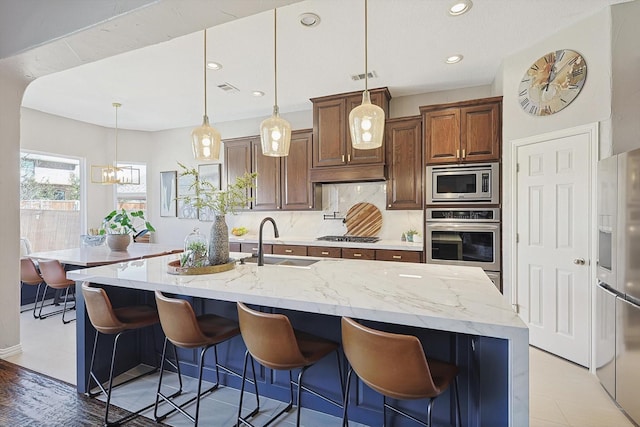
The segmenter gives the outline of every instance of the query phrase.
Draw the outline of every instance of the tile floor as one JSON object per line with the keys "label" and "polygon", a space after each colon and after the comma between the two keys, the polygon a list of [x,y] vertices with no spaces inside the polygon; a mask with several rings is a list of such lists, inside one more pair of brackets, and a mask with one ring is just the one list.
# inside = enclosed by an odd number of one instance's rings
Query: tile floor
{"label": "tile floor", "polygon": [[[583,368],[532,347],[530,351],[530,427],[630,427],[634,426],[611,400],[599,383],[596,377]],[[8,361],[62,380],[72,384],[76,384],[75,371],[75,323],[63,325],[59,315],[44,320],[34,319],[29,311],[21,314],[21,333],[23,353],[10,357]],[[210,403],[202,405],[201,414],[203,425],[231,425],[236,412],[235,406],[238,399],[238,390],[223,388],[209,395]],[[114,403],[129,409],[135,409],[150,403],[142,400],[149,397],[149,391],[155,392],[157,378],[152,375],[119,389],[118,397],[114,397]],[[303,409],[304,426],[317,426],[340,425],[340,421],[334,417]],[[281,403],[274,401],[260,402],[265,411],[257,418],[259,422],[280,407]],[[190,425],[189,421],[178,413],[165,420],[166,424],[177,426]],[[279,425],[295,424],[295,411],[292,411]],[[254,401],[248,400],[246,405],[248,409]],[[144,414],[152,416],[153,409]],[[185,387],[193,387],[191,380]]]}

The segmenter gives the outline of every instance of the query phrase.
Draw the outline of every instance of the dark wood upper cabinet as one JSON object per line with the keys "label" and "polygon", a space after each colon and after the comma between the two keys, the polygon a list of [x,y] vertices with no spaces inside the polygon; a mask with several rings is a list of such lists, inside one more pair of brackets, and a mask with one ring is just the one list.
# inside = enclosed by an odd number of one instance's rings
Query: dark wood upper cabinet
{"label": "dark wood upper cabinet", "polygon": [[388,120],[386,124],[386,158],[388,170],[388,177],[386,189],[387,199],[387,209],[422,209],[423,199],[422,125],[422,118],[418,116]]}
{"label": "dark wood upper cabinet", "polygon": [[[248,172],[252,172],[251,155],[251,147],[252,141],[256,138],[237,138],[224,141],[224,164],[226,181],[226,185],[234,183],[237,177],[241,176]],[[246,210],[250,208],[250,206],[246,206]]]}
{"label": "dark wood upper cabinet", "polygon": [[449,104],[420,107],[424,125],[424,142],[425,160],[427,164],[439,164],[469,162],[500,161],[501,135],[501,109],[502,97],[496,97]]}
{"label": "dark wood upper cabinet", "polygon": [[[381,148],[369,150],[357,150],[352,148],[348,119],[351,110],[362,103],[362,91],[311,99],[313,106],[313,155],[312,168],[317,168],[356,165],[384,165],[384,142]],[[382,108],[388,116],[390,94],[387,88],[370,90],[371,101]]]}
{"label": "dark wood upper cabinet", "polygon": [[312,183],[309,179],[309,172],[311,165],[312,133],[310,129],[293,131],[289,156],[281,158],[262,155],[260,136],[255,136],[225,140],[225,165],[227,182],[234,182],[236,177],[248,172],[257,172],[256,186],[251,195],[253,199],[250,209],[267,211],[282,210],[309,210],[321,207],[321,186]]}
{"label": "dark wood upper cabinet", "polygon": [[280,192],[281,188],[280,183],[280,169],[281,162],[279,157],[265,156],[262,153],[261,142],[259,138],[251,141],[252,153],[252,171],[257,173],[256,184],[253,194],[252,208],[255,210],[275,210],[280,209]]}
{"label": "dark wood upper cabinet", "polygon": [[289,156],[282,158],[281,189],[281,208],[284,210],[308,210],[316,208],[320,209],[321,193],[321,186],[310,181],[309,175],[312,163],[312,141],[313,135],[311,130],[293,131],[292,134]]}

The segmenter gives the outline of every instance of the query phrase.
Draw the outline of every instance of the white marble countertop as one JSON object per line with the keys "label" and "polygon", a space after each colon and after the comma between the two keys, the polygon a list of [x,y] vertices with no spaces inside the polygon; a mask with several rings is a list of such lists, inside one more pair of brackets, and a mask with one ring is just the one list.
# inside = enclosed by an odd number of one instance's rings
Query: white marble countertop
{"label": "white marble countertop", "polygon": [[[308,237],[294,237],[288,236],[277,238],[264,238],[263,243],[268,244],[297,245],[330,247],[351,248],[378,249],[413,251],[423,251],[424,248],[423,243],[403,242],[399,240],[389,240],[383,239],[375,243],[341,242],[323,241]],[[230,242],[245,243],[258,243],[258,235],[247,234],[242,236],[230,236]]]}
{"label": "white marble countertop", "polygon": [[[333,259],[321,259],[307,267],[267,265],[258,268],[256,264],[237,265],[232,271],[207,275],[172,275],[167,272],[167,262],[178,258],[174,255],[67,272],[70,279],[148,290],[158,289],[167,292],[228,301],[243,301],[248,303],[324,314],[353,317],[406,325],[502,338],[510,338],[511,330],[526,329],[524,324],[480,268],[425,264]],[[237,259],[250,254],[231,253],[232,258]]]}
{"label": "white marble countertop", "polygon": [[[207,275],[172,275],[167,272],[168,263],[178,258],[176,254],[166,256],[114,264],[67,272],[69,279],[150,291],[159,290],[172,293],[225,301],[241,301],[251,304],[323,314],[349,317],[508,340],[508,363],[504,368],[508,378],[509,426],[528,426],[529,420],[528,342],[529,334],[526,326],[480,268],[443,265],[324,258],[307,267],[268,265],[259,267],[255,264],[238,265],[230,271]],[[231,253],[232,258],[238,259],[250,254]]]}

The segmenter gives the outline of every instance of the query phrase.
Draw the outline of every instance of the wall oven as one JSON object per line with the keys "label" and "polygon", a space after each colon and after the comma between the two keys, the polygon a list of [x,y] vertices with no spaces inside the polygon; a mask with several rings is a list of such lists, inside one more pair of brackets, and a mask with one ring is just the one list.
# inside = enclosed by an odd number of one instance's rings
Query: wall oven
{"label": "wall oven", "polygon": [[425,245],[426,247],[426,263],[449,264],[480,267],[487,271],[500,272],[501,266],[501,243],[500,208],[427,208],[426,213]]}
{"label": "wall oven", "polygon": [[499,204],[499,163],[488,163],[486,164],[469,164],[434,166],[428,166],[426,170],[427,175],[426,204],[474,203]]}

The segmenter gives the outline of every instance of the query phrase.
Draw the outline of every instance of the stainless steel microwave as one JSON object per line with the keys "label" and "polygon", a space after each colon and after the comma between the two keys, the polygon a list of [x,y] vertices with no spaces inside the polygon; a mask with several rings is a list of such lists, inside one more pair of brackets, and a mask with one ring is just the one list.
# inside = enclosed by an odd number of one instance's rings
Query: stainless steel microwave
{"label": "stainless steel microwave", "polygon": [[476,203],[499,204],[499,163],[488,163],[486,164],[474,164],[431,166],[427,166],[426,204]]}

